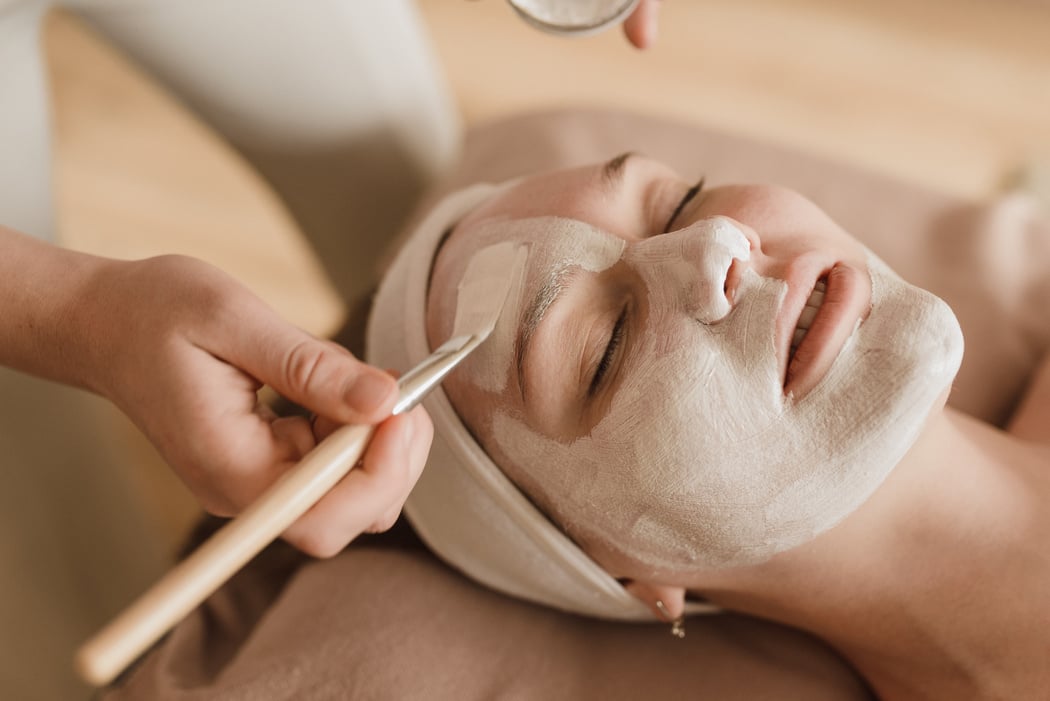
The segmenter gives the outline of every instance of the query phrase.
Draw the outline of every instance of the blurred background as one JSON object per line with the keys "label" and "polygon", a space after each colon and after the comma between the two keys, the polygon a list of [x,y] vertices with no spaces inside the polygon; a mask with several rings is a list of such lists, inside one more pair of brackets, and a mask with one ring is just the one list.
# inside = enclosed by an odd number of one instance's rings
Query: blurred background
{"label": "blurred background", "polygon": [[[643,53],[628,45],[619,29],[581,40],[545,36],[521,22],[503,0],[418,0],[420,16],[463,128],[523,111],[580,105],[660,115],[837,159],[943,192],[979,199],[1020,182],[1045,189],[1050,151],[1050,2],[1042,0],[663,0],[657,45]],[[208,260],[239,278],[289,319],[317,335],[337,330],[347,307],[285,206],[239,154],[158,81],[69,12],[53,11],[47,17],[43,39],[52,91],[55,183],[60,242],[76,249],[128,259],[175,251]],[[31,502],[7,485],[5,549],[50,562],[63,582],[8,596],[0,623],[0,699],[87,698],[69,670],[72,648],[163,572],[199,511],[196,504],[129,421],[103,401],[86,397],[71,413],[92,415],[90,432],[107,447],[109,477],[119,485],[102,497],[82,490],[78,512],[60,525],[33,519]],[[62,440],[67,415],[43,398],[16,408],[50,427],[25,440]],[[77,531],[81,549],[33,554],[33,540],[43,528]],[[9,586],[23,575],[14,567],[4,569]]]}
{"label": "blurred background", "polygon": [[841,159],[954,193],[981,197],[1019,165],[1046,158],[1050,143],[1050,43],[1050,3],[1045,0],[882,0],[663,0],[659,38],[654,48],[638,53],[616,32],[574,41],[544,36],[510,20],[501,0],[460,1],[424,0],[420,4],[467,124],[540,106],[585,103],[669,116]]}

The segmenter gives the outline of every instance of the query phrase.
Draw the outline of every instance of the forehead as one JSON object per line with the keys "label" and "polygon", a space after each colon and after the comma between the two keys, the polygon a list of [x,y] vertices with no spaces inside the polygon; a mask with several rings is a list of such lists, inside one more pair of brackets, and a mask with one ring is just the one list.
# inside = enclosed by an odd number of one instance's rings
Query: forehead
{"label": "forehead", "polygon": [[530,244],[529,269],[536,269],[536,255],[547,257],[558,256],[560,244],[571,243],[557,227],[522,226],[519,222],[523,220],[554,217],[586,221],[595,208],[593,200],[602,198],[600,167],[584,167],[538,175],[526,178],[490,199],[459,222],[437,252],[432,272],[428,305],[428,318],[444,322],[451,295],[473,253],[485,246],[509,240],[516,240]]}
{"label": "forehead", "polygon": [[498,194],[472,212],[460,222],[454,235],[473,229],[479,223],[488,220],[515,219],[548,216],[582,219],[592,212],[594,200],[599,199],[606,193],[606,183],[601,174],[601,166],[588,166],[534,175],[523,179],[510,188]]}
{"label": "forehead", "polygon": [[623,235],[622,224],[626,210],[636,207],[647,189],[647,185],[660,178],[677,178],[677,174],[663,163],[638,154],[624,153],[604,163],[539,174],[523,179],[514,186],[494,197],[463,219],[457,229],[457,233],[470,230],[477,223],[487,219],[520,218],[551,216],[575,219],[586,222],[611,233]]}
{"label": "forehead", "polygon": [[528,276],[573,264],[595,271],[608,267],[623,252],[624,242],[622,238],[579,219],[556,216],[536,216],[524,218],[484,220],[460,232],[447,242],[440,254],[432,287],[441,287],[449,283],[457,283],[474,252],[494,244],[508,242],[529,244]]}

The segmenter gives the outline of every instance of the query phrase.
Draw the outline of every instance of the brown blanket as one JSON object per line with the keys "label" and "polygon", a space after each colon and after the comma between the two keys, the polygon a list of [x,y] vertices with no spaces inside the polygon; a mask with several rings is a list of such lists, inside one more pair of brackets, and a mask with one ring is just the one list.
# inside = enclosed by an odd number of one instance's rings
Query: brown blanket
{"label": "brown blanket", "polygon": [[690,620],[684,641],[671,637],[667,626],[612,624],[565,615],[502,597],[471,583],[437,562],[400,528],[395,533],[357,543],[333,560],[307,562],[286,546],[272,547],[179,627],[118,688],[104,695],[105,699],[142,699],[259,701],[265,699],[602,699],[673,698],[702,693],[705,698],[749,700],[767,698],[808,701],[868,698],[851,672],[817,641],[782,627],[732,615]]}
{"label": "brown blanket", "polygon": [[[751,619],[729,615],[690,619],[685,640],[672,639],[665,626],[603,623],[544,610],[483,590],[435,561],[402,525],[393,534],[360,540],[339,556],[325,562],[309,561],[278,543],[186,620],[103,698],[185,701],[209,699],[271,699],[678,698],[812,700],[869,698],[861,683],[829,649],[803,634]],[[709,183],[770,181],[792,186],[810,196],[910,280],[941,294],[958,312],[967,340],[967,353],[950,403],[999,425],[1007,419],[1029,375],[1050,344],[1050,228],[1029,199],[1012,195],[984,204],[962,202],[869,173],[751,141],[641,117],[588,112],[526,116],[477,130],[468,139],[464,162],[443,189],[481,180],[500,180],[526,172],[605,159],[628,149],[661,157],[689,176],[707,174]]]}

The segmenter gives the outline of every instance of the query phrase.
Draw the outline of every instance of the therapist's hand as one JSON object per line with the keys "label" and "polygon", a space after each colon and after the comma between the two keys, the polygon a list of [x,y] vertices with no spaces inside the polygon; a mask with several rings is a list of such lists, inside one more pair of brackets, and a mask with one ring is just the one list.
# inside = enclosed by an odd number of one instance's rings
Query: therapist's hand
{"label": "therapist's hand", "polygon": [[655,43],[658,31],[658,17],[661,0],[641,0],[633,12],[623,24],[624,33],[631,44],[640,49],[647,49]]}
{"label": "therapist's hand", "polygon": [[[237,515],[339,423],[381,423],[359,466],[285,533],[284,538],[310,555],[332,556],[363,531],[384,530],[392,525],[424,465],[432,437],[431,422],[421,407],[405,415],[388,418],[396,399],[396,382],[390,375],[361,362],[339,345],[317,339],[289,324],[234,279],[202,261],[179,256],[165,256],[139,261],[110,263],[102,274],[95,275],[86,298],[78,305],[76,319],[87,350],[83,354],[85,384],[111,399],[138,425],[210,513],[226,516]],[[255,395],[263,383],[318,415],[314,423],[302,417],[277,418]]]}

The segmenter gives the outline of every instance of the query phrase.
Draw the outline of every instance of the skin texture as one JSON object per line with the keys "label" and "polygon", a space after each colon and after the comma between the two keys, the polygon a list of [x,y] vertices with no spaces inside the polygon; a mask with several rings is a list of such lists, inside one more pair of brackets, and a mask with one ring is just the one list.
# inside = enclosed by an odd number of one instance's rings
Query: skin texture
{"label": "skin texture", "polygon": [[[433,432],[429,419],[421,408],[403,416],[387,418],[396,399],[396,382],[387,374],[360,362],[344,349],[291,326],[235,280],[201,261],[179,256],[166,256],[138,261],[116,261],[63,250],[0,227],[0,319],[0,364],[90,390],[110,399],[137,424],[209,512],[226,516],[237,514],[335,427],[344,423],[382,423],[359,468],[351,473],[285,533],[286,540],[315,556],[332,556],[363,530],[384,530],[392,524],[423,466]],[[255,395],[263,384],[319,415],[313,423],[302,417],[277,418]]]}
{"label": "skin texture", "polygon": [[[947,390],[930,413],[916,443],[871,497],[838,526],[761,564],[717,570],[684,567],[644,572],[629,555],[598,542],[581,542],[585,550],[638,597],[653,607],[659,598],[675,616],[687,595],[701,596],[729,608],[804,629],[831,643],[865,678],[881,699],[974,699],[1039,698],[1050,682],[1045,662],[1050,626],[1050,555],[1042,545],[1050,536],[1050,515],[1044,507],[1050,497],[1050,445],[1046,444],[1047,386],[1045,369],[1015,418],[1012,434],[943,407]],[[451,323],[447,287],[453,286],[478,232],[490,224],[515,218],[555,216],[577,219],[624,239],[627,246],[660,233],[690,184],[659,164],[631,158],[622,189],[611,192],[601,166],[558,172],[526,179],[462,220],[437,257],[432,284],[427,328],[432,339],[442,337]],[[758,271],[791,284],[801,261],[816,261],[816,267],[857,264],[855,243],[812,204],[779,187],[717,187],[685,207],[672,229],[701,217],[727,216],[756,238],[751,261]],[[567,379],[547,376],[539,381],[549,399],[538,406],[526,405],[513,372],[503,393],[483,392],[455,373],[444,385],[454,405],[492,458],[529,493],[526,470],[508,461],[490,427],[494,408],[515,410],[535,427],[569,439],[585,435],[604,410],[558,388]],[[613,320],[600,313],[573,333],[560,333],[533,371],[550,374],[555,358],[595,358],[572,340],[594,338],[603,348]],[[601,295],[582,293],[580,309],[598,306]]]}

